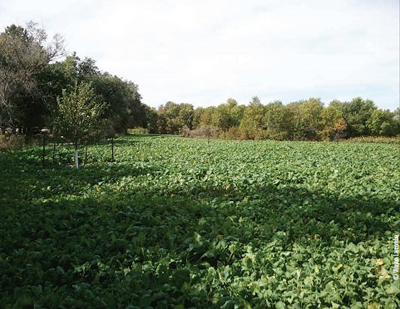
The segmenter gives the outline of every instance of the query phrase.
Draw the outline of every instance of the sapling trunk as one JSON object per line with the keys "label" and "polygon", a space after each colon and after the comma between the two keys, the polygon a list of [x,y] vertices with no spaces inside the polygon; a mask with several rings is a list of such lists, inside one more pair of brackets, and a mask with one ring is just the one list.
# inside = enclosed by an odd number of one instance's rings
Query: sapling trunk
{"label": "sapling trunk", "polygon": [[77,169],[79,168],[79,164],[78,149],[78,145],[76,141],[75,146],[75,168]]}

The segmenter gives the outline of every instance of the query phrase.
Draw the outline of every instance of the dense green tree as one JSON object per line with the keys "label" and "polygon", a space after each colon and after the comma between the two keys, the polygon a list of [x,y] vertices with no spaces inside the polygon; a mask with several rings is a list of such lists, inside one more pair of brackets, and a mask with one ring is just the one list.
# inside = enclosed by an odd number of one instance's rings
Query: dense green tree
{"label": "dense green tree", "polygon": [[1,127],[24,128],[42,124],[43,104],[41,99],[43,95],[39,86],[39,76],[42,70],[52,61],[64,53],[62,38],[58,35],[54,36],[52,42],[46,45],[47,41],[47,33],[42,29],[38,28],[36,24],[30,21],[25,28],[14,25],[9,26],[0,35],[0,121]]}
{"label": "dense green tree", "polygon": [[243,137],[251,139],[256,139],[264,137],[266,128],[265,122],[264,122],[266,114],[266,108],[261,103],[258,97],[254,97],[247,107],[245,109],[243,117],[240,123],[240,130],[243,135]]}
{"label": "dense green tree", "polygon": [[94,60],[90,58],[84,58],[82,61],[75,53],[64,60],[47,66],[41,79],[46,97],[47,106],[54,106],[56,97],[61,95],[63,89],[71,90],[76,83],[91,83],[96,94],[100,96],[106,105],[103,117],[107,118],[114,131],[118,133],[126,133],[128,128],[139,127],[146,127],[146,114],[144,105],[141,102],[141,97],[138,91],[138,86],[132,82],[123,80],[114,75],[100,72]]}
{"label": "dense green tree", "polygon": [[366,124],[372,135],[379,136],[393,136],[399,133],[398,130],[398,123],[394,117],[394,114],[388,110],[382,110],[378,109],[373,111],[370,118],[368,119]]}
{"label": "dense green tree", "polygon": [[323,110],[324,106],[320,99],[310,98],[299,105],[300,116],[303,133],[306,139],[316,139],[318,131],[322,130],[321,118],[321,114]]}
{"label": "dense green tree", "polygon": [[90,81],[92,82],[95,93],[101,96],[106,105],[106,109],[104,115],[106,119],[108,119],[115,132],[122,133],[126,133],[128,128],[139,127],[146,127],[146,122],[145,124],[146,113],[141,102],[141,97],[138,91],[138,86],[132,82],[124,81],[118,77],[107,73],[99,73],[95,75],[91,75]]}
{"label": "dense green tree", "polygon": [[209,106],[211,107],[201,108],[197,108],[194,113],[194,117],[193,126],[196,128],[207,127],[211,127],[212,125],[212,120],[213,116],[212,116],[215,110],[215,106]]}
{"label": "dense green tree", "polygon": [[227,102],[216,107],[212,114],[211,122],[212,126],[217,127],[225,131],[232,127],[238,127],[243,117],[245,108],[243,105],[238,105],[237,101],[231,98],[226,101]]}
{"label": "dense green tree", "polygon": [[229,109],[226,104],[222,104],[218,106],[217,106],[212,114],[211,123],[212,127],[217,127],[223,130],[223,131],[227,131],[231,125],[231,121],[229,113]]}
{"label": "dense green tree", "polygon": [[345,102],[342,106],[344,119],[347,125],[347,136],[352,137],[361,136],[370,134],[370,130],[367,124],[368,119],[370,119],[371,115],[377,108],[373,101],[369,100],[364,100],[358,97],[354,99],[350,102]]}
{"label": "dense green tree", "polygon": [[63,89],[69,91],[73,89],[75,84],[77,81],[77,76],[75,70],[75,57],[68,56],[64,61],[50,63],[43,68],[38,75],[39,84],[38,85],[40,96],[32,99],[35,105],[41,108],[40,115],[33,117],[28,117],[28,127],[34,127],[39,128],[51,123],[52,112],[57,108],[57,97],[62,95]]}
{"label": "dense green tree", "polygon": [[239,105],[236,100],[232,99],[228,99],[227,102],[228,109],[230,117],[230,127],[238,127],[240,124],[241,120],[242,120],[244,115],[245,107],[244,105]]}
{"label": "dense green tree", "polygon": [[193,105],[185,103],[178,104],[170,101],[164,105],[160,106],[158,113],[159,113],[158,126],[161,133],[176,134],[180,134],[185,129],[189,130],[193,128],[193,118],[194,112]]}
{"label": "dense green tree", "polygon": [[193,120],[192,122],[193,128],[199,128],[200,126],[202,114],[204,113],[205,109],[206,108],[201,107],[197,107],[199,108],[194,109],[193,116]]}
{"label": "dense green tree", "polygon": [[178,122],[182,125],[182,129],[184,127],[190,130],[193,128],[193,118],[194,110],[193,105],[186,103],[182,103],[181,105],[180,103],[180,108],[178,116]]}
{"label": "dense green tree", "polygon": [[145,129],[146,127],[149,131],[149,133],[157,133],[157,127],[158,115],[156,110],[144,104],[143,103],[143,107],[145,115]]}
{"label": "dense green tree", "polygon": [[328,107],[322,110],[321,115],[320,113],[321,119],[321,126],[318,132],[319,137],[325,140],[333,140],[343,138],[346,132],[346,128],[347,126],[343,116],[342,104],[337,101],[332,101]]}
{"label": "dense green tree", "polygon": [[303,122],[301,117],[300,108],[301,104],[305,101],[296,101],[289,103],[286,107],[287,117],[285,120],[289,133],[288,134],[288,139],[293,140],[301,140],[305,139],[305,137],[303,127]]}
{"label": "dense green tree", "polygon": [[282,140],[290,138],[291,124],[291,115],[290,110],[283,105],[281,101],[276,101],[266,105],[265,109],[266,111],[265,119],[264,121],[267,133],[268,138]]}

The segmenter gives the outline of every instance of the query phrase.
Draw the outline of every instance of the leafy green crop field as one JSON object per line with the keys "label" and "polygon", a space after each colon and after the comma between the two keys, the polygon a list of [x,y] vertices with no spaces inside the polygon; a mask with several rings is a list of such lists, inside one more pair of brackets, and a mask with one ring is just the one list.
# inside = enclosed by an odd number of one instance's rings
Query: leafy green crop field
{"label": "leafy green crop field", "polygon": [[396,308],[400,307],[400,282],[393,279],[394,253],[393,236],[400,233],[400,146],[395,144],[240,141],[196,140],[173,137],[147,136],[127,136],[116,140],[116,162],[107,162],[110,151],[108,146],[89,147],[88,164],[77,171],[67,165],[73,149],[57,149],[58,166],[41,167],[40,148],[0,153],[0,307],[76,308],[286,308]]}

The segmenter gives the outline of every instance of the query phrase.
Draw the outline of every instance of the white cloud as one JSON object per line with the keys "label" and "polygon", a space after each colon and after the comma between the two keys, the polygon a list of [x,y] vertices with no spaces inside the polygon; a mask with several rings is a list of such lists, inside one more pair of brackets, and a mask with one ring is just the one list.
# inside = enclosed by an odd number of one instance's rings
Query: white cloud
{"label": "white cloud", "polygon": [[244,104],[256,94],[265,103],[271,100],[279,99],[286,103],[292,100],[318,96],[327,103],[333,99],[350,99],[357,96],[373,99],[379,107],[395,109],[399,104],[399,5],[397,0],[375,1],[358,0],[300,1],[223,0],[217,1],[173,0],[57,1],[42,0],[38,1],[4,0],[0,6],[0,26],[4,27],[12,23],[23,23],[31,19],[43,25],[50,33],[58,32],[65,36],[68,50],[77,52],[81,57],[88,56],[94,58],[101,69],[138,83],[145,102],[155,107],[170,100],[204,106],[223,102],[231,96]]}

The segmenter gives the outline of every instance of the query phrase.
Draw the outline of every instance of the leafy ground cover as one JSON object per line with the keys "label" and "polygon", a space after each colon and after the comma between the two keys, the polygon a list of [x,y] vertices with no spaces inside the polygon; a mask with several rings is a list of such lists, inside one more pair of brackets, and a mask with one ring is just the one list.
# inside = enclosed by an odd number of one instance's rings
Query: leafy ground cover
{"label": "leafy ground cover", "polygon": [[128,136],[116,140],[116,162],[108,162],[109,149],[107,145],[89,147],[87,165],[78,170],[67,166],[73,154],[67,148],[57,151],[57,164],[41,168],[40,148],[0,153],[0,305],[6,308],[34,307],[39,308],[152,308],[270,308],[317,308],[321,307],[360,308],[399,308],[400,282],[391,278],[394,261],[393,236],[400,233],[400,147],[395,144],[246,141],[199,140],[157,136]]}

